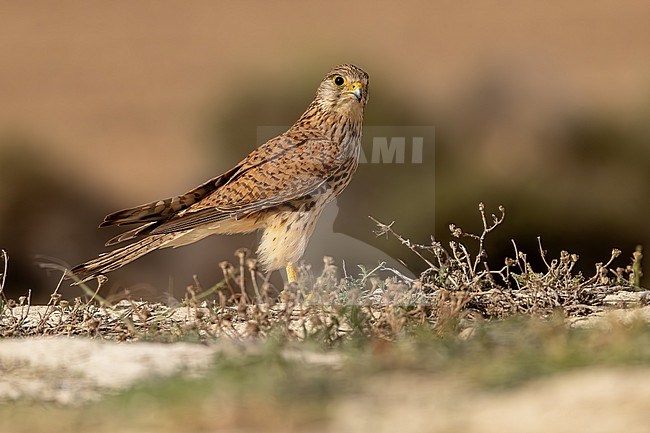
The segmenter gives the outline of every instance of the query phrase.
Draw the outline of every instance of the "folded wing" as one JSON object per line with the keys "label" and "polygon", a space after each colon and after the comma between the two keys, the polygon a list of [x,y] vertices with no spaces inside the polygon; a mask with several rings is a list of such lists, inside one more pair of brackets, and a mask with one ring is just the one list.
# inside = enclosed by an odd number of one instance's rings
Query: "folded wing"
{"label": "folded wing", "polygon": [[106,245],[110,245],[142,236],[176,232],[195,228],[203,225],[216,223],[232,218],[240,218],[251,213],[288,203],[310,195],[325,187],[327,179],[343,162],[337,160],[338,150],[330,140],[311,138],[297,142],[281,136],[254,150],[248,157],[230,171],[203,184],[185,194],[112,213],[105,218],[100,227],[119,225],[144,224],[136,228],[112,238]]}

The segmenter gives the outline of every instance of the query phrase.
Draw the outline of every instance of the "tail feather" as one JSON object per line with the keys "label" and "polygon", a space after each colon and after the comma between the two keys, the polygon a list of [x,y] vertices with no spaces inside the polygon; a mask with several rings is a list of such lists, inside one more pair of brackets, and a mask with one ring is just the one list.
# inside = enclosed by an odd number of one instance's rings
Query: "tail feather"
{"label": "tail feather", "polygon": [[106,216],[104,220],[99,227],[136,224],[164,221],[172,217],[183,210],[203,199],[227,182],[239,170],[240,166],[238,165],[224,174],[212,179],[184,194],[177,196],[118,211]]}
{"label": "tail feather", "polygon": [[148,253],[163,247],[184,234],[183,231],[178,233],[174,233],[155,235],[149,236],[141,240],[104,254],[95,259],[79,265],[70,270],[65,279],[76,279],[75,284],[81,283],[98,277],[104,274],[115,270],[141,257]]}
{"label": "tail feather", "polygon": [[136,228],[120,234],[108,240],[105,244],[105,246],[110,246],[129,240],[133,239],[137,237],[144,236],[150,233],[155,222],[150,222]]}

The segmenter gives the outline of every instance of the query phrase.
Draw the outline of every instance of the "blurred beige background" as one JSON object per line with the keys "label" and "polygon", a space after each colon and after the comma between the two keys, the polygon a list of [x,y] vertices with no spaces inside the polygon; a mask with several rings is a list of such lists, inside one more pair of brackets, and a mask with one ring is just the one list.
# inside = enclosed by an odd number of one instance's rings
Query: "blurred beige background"
{"label": "blurred beige background", "polygon": [[[636,244],[650,245],[650,124],[650,4],[643,1],[482,1],[466,2],[215,2],[91,2],[0,1],[0,246],[10,253],[8,291],[52,291],[57,279],[32,264],[37,253],[75,264],[103,251],[102,243],[116,233],[95,228],[107,212],[180,193],[226,170],[255,146],[258,126],[291,124],[308,104],[322,75],[333,65],[352,61],[371,75],[370,101],[366,113],[366,125],[430,125],[436,128],[436,144],[427,146],[422,165],[364,164],[341,200],[333,229],[405,261],[416,271],[422,266],[396,242],[374,237],[368,215],[395,222],[397,230],[419,242],[427,242],[429,233],[446,240],[449,222],[478,230],[477,203],[482,199],[493,212],[500,203],[508,208],[507,220],[488,245],[498,265],[511,250],[510,237],[532,254],[539,234],[552,255],[565,248],[580,254],[587,269],[596,261],[606,260],[612,247],[624,249],[624,263]],[[254,237],[211,239],[181,250],[158,252],[114,274],[111,291],[133,286],[154,295],[164,290],[182,291],[196,273],[207,287],[219,279],[217,262],[231,258],[236,246],[255,247]],[[311,257],[322,253],[312,244]]]}

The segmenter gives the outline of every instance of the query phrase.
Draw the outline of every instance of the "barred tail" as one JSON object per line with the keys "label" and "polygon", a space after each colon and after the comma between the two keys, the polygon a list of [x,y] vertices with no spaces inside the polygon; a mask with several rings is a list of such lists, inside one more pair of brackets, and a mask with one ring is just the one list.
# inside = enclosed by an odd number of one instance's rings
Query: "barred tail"
{"label": "barred tail", "polygon": [[163,247],[185,233],[182,232],[178,233],[169,233],[149,236],[141,240],[123,247],[101,255],[97,258],[82,264],[76,266],[68,272],[65,279],[73,279],[78,280],[73,285],[90,280],[117,269],[143,256],[148,253]]}

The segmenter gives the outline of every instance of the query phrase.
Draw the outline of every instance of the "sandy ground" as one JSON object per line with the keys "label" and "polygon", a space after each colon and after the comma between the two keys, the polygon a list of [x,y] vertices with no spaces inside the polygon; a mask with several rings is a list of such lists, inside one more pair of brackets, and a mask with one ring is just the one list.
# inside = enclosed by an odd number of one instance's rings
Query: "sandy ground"
{"label": "sandy ground", "polygon": [[80,338],[43,337],[39,338],[8,340],[0,342],[0,368],[3,372],[0,382],[0,400],[15,400],[22,399],[54,402],[64,404],[78,404],[99,398],[103,394],[125,388],[137,382],[185,371],[196,375],[209,365],[216,348],[187,343],[168,344],[152,343],[120,343]]}
{"label": "sandy ground", "polygon": [[[530,382],[520,387],[503,391],[478,390],[456,376],[440,379],[400,373],[391,373],[367,383],[352,396],[342,396],[331,408],[331,422],[325,431],[348,432],[357,431],[390,432],[398,430],[403,433],[429,431],[442,432],[565,432],[588,431],[593,433],[623,431],[631,433],[647,431],[647,410],[650,405],[650,368],[613,369],[597,368],[556,375]],[[0,400],[24,399],[70,404],[77,404],[98,399],[102,394],[111,393],[140,381],[184,371],[193,374],[198,374],[209,365],[211,357],[222,348],[191,344],[123,343],[83,339],[55,338],[35,338],[0,341],[0,365],[3,371],[0,381]],[[301,357],[306,362],[315,362],[307,357]],[[295,358],[296,353],[286,355]]]}
{"label": "sandy ground", "polygon": [[514,389],[500,392],[478,391],[452,378],[447,381],[424,380],[419,377],[389,376],[380,382],[368,384],[363,394],[340,402],[334,411],[336,418],[331,430],[340,432],[369,431],[380,433],[399,431],[403,433],[420,432],[464,432],[468,433],[575,432],[607,433],[616,432],[648,432],[647,410],[650,405],[650,369],[590,369],[541,379]]}
{"label": "sandy ground", "polygon": [[[598,367],[576,370],[537,379],[520,386],[499,391],[477,388],[465,378],[452,375],[444,377],[405,372],[390,373],[368,380],[352,395],[343,395],[332,403],[330,423],[321,430],[341,432],[356,431],[390,432],[398,430],[403,433],[429,431],[442,432],[564,432],[587,431],[594,433],[622,431],[633,432],[648,432],[647,410],[650,406],[650,369],[641,367],[611,368]],[[217,353],[255,349],[255,344],[234,346],[228,343],[207,345],[184,343],[166,344],[142,342],[123,343],[97,339],[53,337],[0,340],[0,401],[27,400],[73,405],[100,399],[103,395],[115,393],[139,382],[181,373],[199,375],[206,370]],[[650,321],[650,306],[596,313],[588,318],[572,319],[569,326],[598,328],[605,332],[613,322]],[[293,351],[283,353],[287,359],[317,366],[341,363],[340,354],[327,355]],[[609,298],[607,304],[621,307],[638,302],[649,293],[622,292]],[[43,312],[38,307],[32,307],[35,318]]]}

